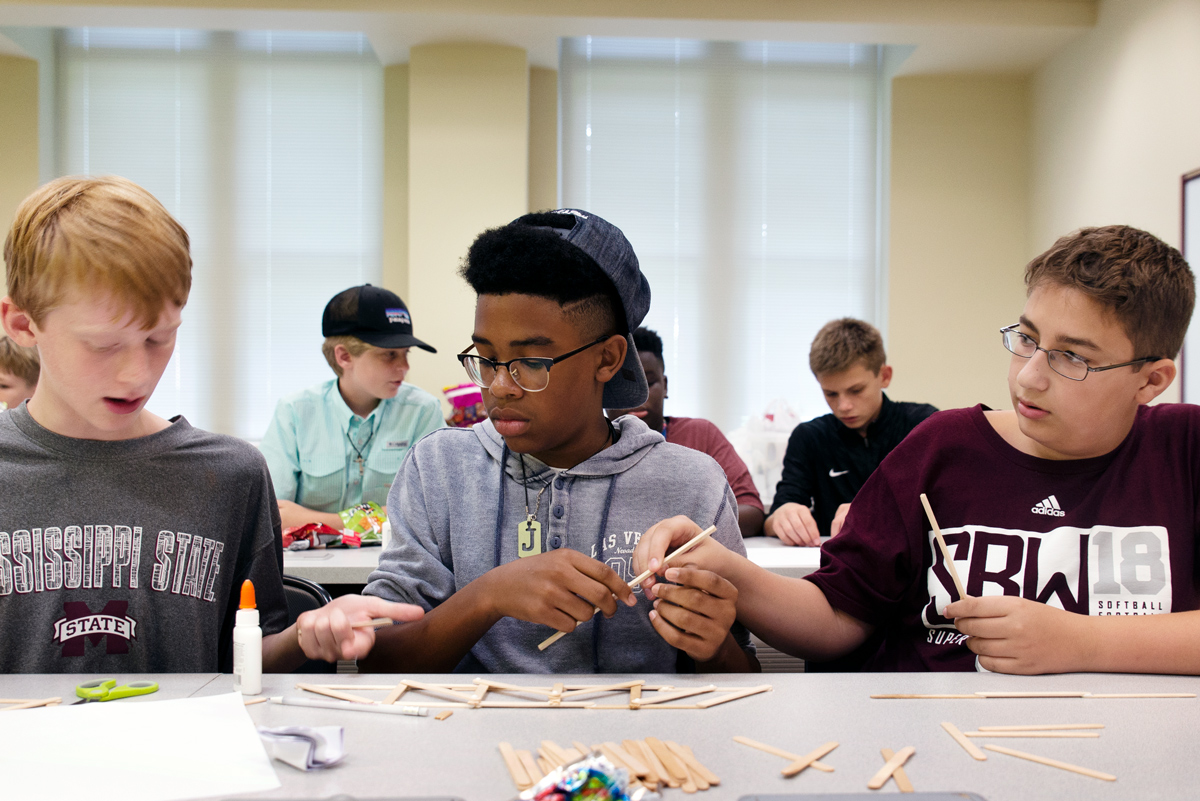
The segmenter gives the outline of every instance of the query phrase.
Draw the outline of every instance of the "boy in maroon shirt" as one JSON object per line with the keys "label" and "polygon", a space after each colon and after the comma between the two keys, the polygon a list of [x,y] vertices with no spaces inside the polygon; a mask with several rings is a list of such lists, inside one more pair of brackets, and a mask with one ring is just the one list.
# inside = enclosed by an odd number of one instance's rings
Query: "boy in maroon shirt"
{"label": "boy in maroon shirt", "polygon": [[[688,559],[727,578],[739,588],[739,621],[777,648],[821,661],[842,656],[874,636],[882,643],[866,670],[988,670],[1027,674],[1078,671],[1200,673],[1200,622],[1196,533],[1200,515],[1200,406],[1146,405],[1170,385],[1195,301],[1193,274],[1177,251],[1137,228],[1112,226],[1079,231],[1061,239],[1026,267],[1027,302],[1018,323],[1002,330],[1003,345],[1013,353],[1008,376],[1013,411],[993,411],[981,406],[936,414],[893,451],[859,493],[842,533],[823,548],[822,568],[803,581],[776,576],[710,543],[693,550]],[[696,526],[675,517],[647,531],[635,556],[635,567],[657,566],[668,548],[689,538]],[[959,599],[920,504],[920,493],[928,494],[968,597]]]}

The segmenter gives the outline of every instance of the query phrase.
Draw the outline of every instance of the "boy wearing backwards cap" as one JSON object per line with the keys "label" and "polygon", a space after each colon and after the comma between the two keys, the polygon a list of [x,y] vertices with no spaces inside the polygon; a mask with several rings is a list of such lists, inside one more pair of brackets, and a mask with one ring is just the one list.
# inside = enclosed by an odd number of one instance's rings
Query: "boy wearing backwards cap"
{"label": "boy wearing backwards cap", "polygon": [[[1200,595],[1196,539],[1200,516],[1200,408],[1190,404],[1146,405],[1169,387],[1196,298],[1193,275],[1180,253],[1146,232],[1124,226],[1083,229],[1062,238],[1026,267],[1027,301],[1018,322],[1002,329],[1002,345],[1012,353],[1008,378],[1014,409],[994,412],[981,406],[942,412],[927,420],[894,449],[859,491],[841,534],[823,546],[822,569],[802,580],[776,576],[709,542],[695,548],[696,562],[719,572],[739,588],[739,619],[774,646],[814,659],[839,658],[877,633],[883,643],[865,670],[987,670],[1011,673],[1108,672],[1200,673]],[[655,567],[669,547],[695,533],[695,524],[678,518],[655,525],[642,539],[636,563]],[[919,499],[926,492],[968,597],[959,597]]]}
{"label": "boy wearing backwards cap", "polygon": [[[602,409],[637,407],[646,399],[647,382],[630,335],[649,309],[650,292],[632,249],[619,229],[590,213],[569,209],[526,216],[480,235],[469,250],[461,273],[478,294],[472,345],[458,355],[470,377],[481,387],[490,419],[469,429],[445,429],[429,435],[411,450],[388,496],[393,538],[362,597],[344,597],[299,619],[303,648],[313,659],[364,658],[369,668],[426,672],[668,672],[680,669],[745,671],[758,668],[746,632],[734,624],[734,587],[713,573],[680,565],[676,585],[662,590],[653,608],[628,587],[633,549],[648,524],[666,514],[684,514],[704,526],[717,525],[716,540],[744,554],[734,498],[720,466],[705,454],[667,443],[635,416],[609,423]],[[383,599],[419,604],[427,613],[419,622],[373,632],[349,625],[390,611]],[[575,632],[541,652],[537,645],[557,630]]]}
{"label": "boy wearing backwards cap", "polygon": [[337,378],[281,399],[260,446],[269,466],[284,528],[316,522],[341,530],[344,524],[337,512],[369,501],[383,506],[393,479],[410,447],[427,433],[443,426],[439,400],[417,387],[405,384],[410,346],[415,346],[434,354],[437,350],[415,337],[410,313],[400,297],[388,290],[367,284],[342,291],[328,302],[322,318],[323,354]]}
{"label": "boy wearing backwards cap", "polygon": [[0,301],[4,329],[19,345],[38,348],[42,372],[32,399],[0,417],[0,643],[0,671],[111,675],[144,672],[208,672],[230,668],[233,620],[243,579],[255,582],[263,630],[263,668],[270,671],[291,670],[303,661],[294,630],[286,629],[279,522],[265,464],[254,448],[239,440],[193,429],[181,416],[168,421],[144,409],[171,356],[192,280],[187,233],[149,193],[123,178],[61,178],[38,189],[20,205],[4,247],[9,295]]}

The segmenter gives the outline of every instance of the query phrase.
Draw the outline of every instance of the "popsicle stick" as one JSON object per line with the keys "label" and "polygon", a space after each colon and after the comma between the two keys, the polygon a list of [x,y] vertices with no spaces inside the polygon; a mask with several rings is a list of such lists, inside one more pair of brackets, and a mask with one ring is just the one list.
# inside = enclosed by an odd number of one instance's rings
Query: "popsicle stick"
{"label": "popsicle stick", "polygon": [[941,725],[952,737],[970,756],[979,761],[986,761],[987,757],[975,744],[970,742],[957,727],[945,720]]}
{"label": "popsicle stick", "polygon": [[[803,757],[751,739],[743,736],[734,736],[733,739],[737,742],[789,760],[791,762],[796,762],[805,758]],[[834,772],[833,768],[818,761],[814,761],[809,766],[824,772]]]}
{"label": "popsicle stick", "polygon": [[869,789],[876,790],[881,788],[893,774],[895,770],[903,765],[915,752],[915,747],[908,746],[895,753],[892,757],[888,758],[883,766],[869,781],[867,785]]}
{"label": "popsicle stick", "polygon": [[500,742],[499,749],[506,765],[515,784],[519,790],[525,790],[532,786],[534,782],[512,746],[507,742]]}
{"label": "popsicle stick", "polygon": [[697,759],[691,749],[672,741],[664,741],[668,748],[681,759],[692,774],[699,788],[705,790],[712,786],[720,784],[720,779]]}
{"label": "popsicle stick", "polygon": [[541,741],[539,752],[543,751],[547,759],[557,765],[567,765],[576,760],[570,760],[566,750],[562,748],[552,741],[546,740]]}
{"label": "popsicle stick", "polygon": [[602,685],[572,690],[562,693],[561,698],[564,699],[586,695],[595,694],[606,692],[614,692],[627,689],[640,692],[645,682],[644,680],[634,680],[608,685]]}
{"label": "popsicle stick", "polygon": [[525,769],[531,780],[531,786],[541,780],[546,775],[541,770],[531,752],[527,750],[520,750],[515,752],[521,764]]}
{"label": "popsicle stick", "polygon": [[61,703],[61,697],[51,697],[53,698],[31,699],[23,700],[5,708],[1,711],[11,711],[23,709],[28,709],[54,705]]}
{"label": "popsicle stick", "polygon": [[983,697],[977,694],[874,694],[869,697],[872,699],[903,700],[918,699],[924,700],[929,699],[966,699],[977,700]]}
{"label": "popsicle stick", "polygon": [[392,688],[382,703],[386,705],[390,705],[394,704],[409,690],[409,686],[403,682],[399,682],[396,686]]}
{"label": "popsicle stick", "polygon": [[772,685],[761,685],[757,687],[743,689],[721,697],[706,700],[698,702],[696,706],[702,709],[706,709],[718,705],[742,698],[772,690]]}
{"label": "popsicle stick", "polygon": [[258,697],[251,698],[243,700],[244,706],[257,705],[255,704],[264,703],[270,699],[266,696],[260,696]]}
{"label": "popsicle stick", "polygon": [[623,740],[622,744],[628,752],[638,757],[648,768],[650,777],[659,784],[665,784],[669,786],[676,786],[671,784],[672,780],[666,769],[657,758],[649,747],[640,741],[636,740]]}
{"label": "popsicle stick", "polygon": [[1116,776],[1087,768],[1000,746],[989,744],[983,747],[988,750],[1024,759],[1052,767],[1107,781],[1116,781]]}
{"label": "popsicle stick", "polygon": [[836,741],[831,741],[826,743],[794,762],[785,767],[781,772],[782,776],[789,777],[795,775],[807,768],[811,766],[822,757],[838,747],[839,743]]}
{"label": "popsicle stick", "polygon": [[352,624],[350,628],[369,628],[389,626],[395,625],[392,619],[384,617],[385,618],[376,618],[368,621]]}
{"label": "popsicle stick", "polygon": [[1193,698],[1197,697],[1197,693],[1096,693],[1094,694],[1086,694],[1090,697],[1097,698],[1117,699],[1122,698]]}
{"label": "popsicle stick", "polygon": [[434,716],[435,720],[439,721],[443,721],[447,719],[453,715],[453,710],[445,710],[441,712]]}
{"label": "popsicle stick", "polygon": [[629,703],[630,709],[638,709],[641,703],[642,686],[638,686],[630,689]]}
{"label": "popsicle stick", "polygon": [[[898,767],[892,772],[892,777],[901,793],[910,793],[914,792],[914,788],[902,767]],[[895,755],[892,749],[885,748],[880,751],[882,756],[885,760],[891,760]]]}
{"label": "popsicle stick", "polygon": [[636,755],[614,742],[607,741],[602,744],[605,750],[610,751],[632,771],[637,777],[645,777],[650,775],[651,771],[641,759]]}
{"label": "popsicle stick", "polygon": [[[689,551],[717,530],[714,524],[698,534],[665,557],[659,569]],[[559,631],[539,644],[538,649],[543,650],[571,632],[565,632]],[[628,585],[631,589],[635,588],[652,575],[656,571],[648,569],[630,581]],[[599,608],[595,608],[593,614],[599,613]]]}
{"label": "popsicle stick", "polygon": [[582,755],[587,755],[594,751],[595,749],[588,746],[580,741],[573,741],[572,746]]}
{"label": "popsicle stick", "polygon": [[536,761],[540,771],[542,772],[543,776],[548,775],[553,771],[555,766],[550,761],[538,756]]}
{"label": "popsicle stick", "polygon": [[927,497],[925,493],[921,493],[920,499],[929,520],[933,528],[937,543],[960,599],[968,597],[955,565]]}
{"label": "popsicle stick", "polygon": [[635,779],[639,777],[632,767],[625,761],[611,748],[604,744],[593,750],[599,750],[605,757],[617,767],[625,770],[629,773],[630,777]]}
{"label": "popsicle stick", "polygon": [[549,697],[551,690],[545,689],[515,685],[489,679],[475,678],[472,688],[482,685],[485,685],[492,689],[505,691],[526,693],[530,694],[539,695],[545,698]]}
{"label": "popsicle stick", "polygon": [[683,783],[688,777],[687,770],[674,753],[659,739],[652,737],[647,737],[643,740],[653,751],[674,779]]}
{"label": "popsicle stick", "polygon": [[978,731],[983,732],[1026,731],[1078,730],[1101,729],[1105,728],[1105,724],[1035,724],[1033,725],[1009,725],[987,726],[977,726]]}
{"label": "popsicle stick", "polygon": [[373,705],[379,702],[365,697],[326,688],[322,686],[303,683],[297,683],[294,688],[337,699],[355,703],[371,704]]}
{"label": "popsicle stick", "polygon": [[707,685],[707,686],[688,689],[664,694],[660,693],[649,699],[641,699],[637,701],[631,698],[631,704],[634,704],[633,708],[650,708],[654,706],[666,704],[681,699],[712,692],[717,689],[715,685]]}
{"label": "popsicle stick", "polygon": [[[519,709],[547,709],[551,708],[549,700],[540,702],[496,701],[483,701],[479,706],[480,708]],[[556,708],[575,708],[580,709],[601,708],[589,702],[560,702]],[[620,706],[619,709],[627,709],[627,706]],[[465,704],[462,706],[471,706],[471,704]]]}
{"label": "popsicle stick", "polygon": [[425,683],[405,678],[404,683],[411,688],[432,695],[467,704],[469,707],[472,703],[472,697],[453,690],[449,690],[437,685]]}
{"label": "popsicle stick", "polygon": [[1079,739],[1086,738],[1097,738],[1101,735],[1096,732],[1070,731],[972,731],[963,733],[967,738],[1075,738]]}

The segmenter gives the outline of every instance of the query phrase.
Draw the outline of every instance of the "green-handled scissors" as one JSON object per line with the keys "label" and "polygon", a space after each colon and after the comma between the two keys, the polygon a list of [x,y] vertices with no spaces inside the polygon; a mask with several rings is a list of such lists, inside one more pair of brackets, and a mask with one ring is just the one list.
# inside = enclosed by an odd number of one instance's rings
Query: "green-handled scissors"
{"label": "green-handled scissors", "polygon": [[134,681],[117,687],[116,679],[109,678],[89,681],[78,685],[76,689],[76,694],[81,700],[74,703],[77,704],[97,701],[101,702],[148,694],[156,692],[159,688],[157,683],[150,681]]}

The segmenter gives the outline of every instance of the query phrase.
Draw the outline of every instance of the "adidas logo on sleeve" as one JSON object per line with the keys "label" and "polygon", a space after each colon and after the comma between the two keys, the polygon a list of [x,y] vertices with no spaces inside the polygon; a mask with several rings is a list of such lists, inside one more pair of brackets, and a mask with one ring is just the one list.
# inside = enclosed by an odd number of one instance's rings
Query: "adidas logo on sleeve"
{"label": "adidas logo on sleeve", "polygon": [[1031,509],[1031,513],[1055,517],[1064,517],[1065,513],[1061,508],[1055,496],[1051,495],[1035,505]]}

